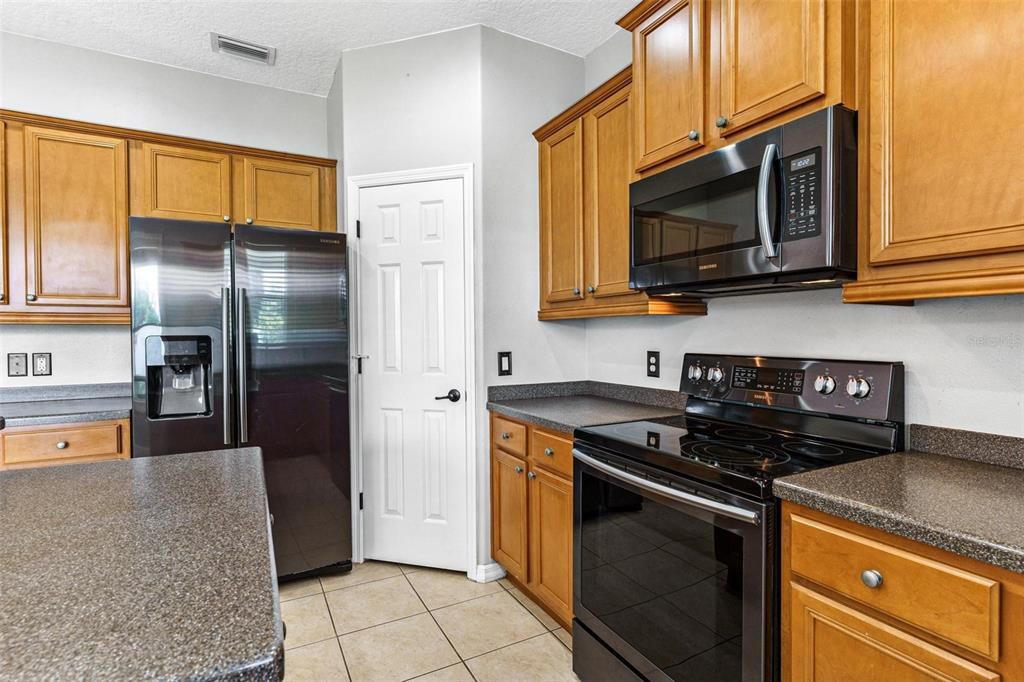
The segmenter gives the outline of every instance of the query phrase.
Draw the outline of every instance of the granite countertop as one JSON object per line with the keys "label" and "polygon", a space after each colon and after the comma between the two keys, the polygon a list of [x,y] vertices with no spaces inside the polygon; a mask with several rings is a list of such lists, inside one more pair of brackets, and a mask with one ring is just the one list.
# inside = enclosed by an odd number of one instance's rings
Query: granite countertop
{"label": "granite countertop", "polygon": [[561,396],[492,401],[487,404],[489,410],[506,416],[564,432],[571,432],[578,427],[671,416],[682,414],[680,409],[642,404],[611,398],[586,395]]}
{"label": "granite countertop", "polygon": [[278,680],[282,663],[282,627],[272,558],[261,455],[258,447],[118,461],[0,472],[0,633],[0,680],[57,679],[215,679]]}
{"label": "granite countertop", "polygon": [[132,404],[130,383],[114,384],[39,387],[7,389],[0,393],[0,427],[31,426],[130,418]]}
{"label": "granite countertop", "polygon": [[774,481],[773,491],[779,498],[1020,573],[1024,573],[1024,470],[919,451],[907,451],[780,478]]}

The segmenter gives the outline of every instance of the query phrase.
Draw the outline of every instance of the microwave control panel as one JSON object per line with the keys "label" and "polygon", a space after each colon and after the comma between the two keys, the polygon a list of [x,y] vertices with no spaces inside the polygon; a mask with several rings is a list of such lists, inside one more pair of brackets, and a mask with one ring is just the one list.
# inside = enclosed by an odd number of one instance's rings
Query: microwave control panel
{"label": "microwave control panel", "polygon": [[783,213],[783,241],[791,241],[818,236],[821,232],[821,180],[822,170],[820,166],[822,156],[820,147],[783,159],[783,175],[785,183],[785,207]]}

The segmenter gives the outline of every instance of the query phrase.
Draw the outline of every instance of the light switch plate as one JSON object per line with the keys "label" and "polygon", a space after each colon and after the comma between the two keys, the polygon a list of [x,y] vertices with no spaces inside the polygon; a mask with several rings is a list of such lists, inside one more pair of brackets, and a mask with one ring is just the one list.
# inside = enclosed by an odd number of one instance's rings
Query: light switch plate
{"label": "light switch plate", "polygon": [[49,376],[52,374],[51,353],[32,353],[32,372],[33,376]]}
{"label": "light switch plate", "polygon": [[511,351],[498,352],[498,376],[512,376]]}
{"label": "light switch plate", "polygon": [[8,353],[7,357],[8,367],[7,373],[9,377],[19,377],[28,375],[28,357],[27,353]]}
{"label": "light switch plate", "polygon": [[647,377],[660,377],[660,351],[655,351],[649,350],[647,353]]}

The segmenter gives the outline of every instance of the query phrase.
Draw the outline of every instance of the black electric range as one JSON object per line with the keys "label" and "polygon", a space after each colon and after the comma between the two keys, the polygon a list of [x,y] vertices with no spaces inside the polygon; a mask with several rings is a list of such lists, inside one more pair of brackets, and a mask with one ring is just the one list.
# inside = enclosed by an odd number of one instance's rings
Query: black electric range
{"label": "black electric range", "polygon": [[680,389],[689,396],[682,416],[581,428],[574,433],[574,669],[582,680],[700,680],[704,682],[756,682],[779,679],[778,503],[770,489],[774,478],[894,452],[903,446],[903,365],[894,363],[687,354]]}

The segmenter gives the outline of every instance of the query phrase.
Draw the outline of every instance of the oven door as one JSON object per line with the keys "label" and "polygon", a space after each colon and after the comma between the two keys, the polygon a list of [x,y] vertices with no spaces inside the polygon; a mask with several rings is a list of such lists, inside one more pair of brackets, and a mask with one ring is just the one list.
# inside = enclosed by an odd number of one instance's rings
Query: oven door
{"label": "oven door", "polygon": [[631,211],[631,279],[633,287],[684,290],[717,281],[776,274],[782,268],[780,227],[782,131],[777,128],[711,153],[632,184],[630,188]]}
{"label": "oven door", "polygon": [[[694,483],[652,479],[639,468],[602,452],[598,457],[576,448],[574,484],[574,615],[592,634],[647,680],[714,680],[718,682],[760,682],[773,679],[772,611],[774,550],[772,508]],[[586,662],[576,661],[577,669],[587,669]]]}

